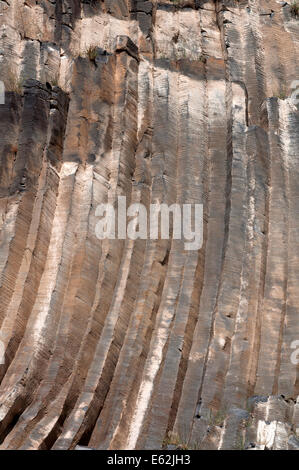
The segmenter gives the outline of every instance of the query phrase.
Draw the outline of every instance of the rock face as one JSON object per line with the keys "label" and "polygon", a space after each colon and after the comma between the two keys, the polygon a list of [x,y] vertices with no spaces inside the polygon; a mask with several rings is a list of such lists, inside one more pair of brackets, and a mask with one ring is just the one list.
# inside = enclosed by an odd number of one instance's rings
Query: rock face
{"label": "rock face", "polygon": [[[298,73],[299,19],[290,3],[271,0],[144,0],[0,0],[0,78],[6,86],[5,103],[0,105],[1,147],[0,186],[0,349],[4,356],[0,369],[0,449],[73,449],[82,446],[101,449],[151,449],[183,447],[205,449],[299,449],[299,354],[295,353],[299,346],[299,161]],[[204,211],[204,246],[198,251],[185,251],[182,240],[99,240],[95,233],[97,205],[101,203],[115,203],[119,195],[126,195],[128,203],[202,203]]]}

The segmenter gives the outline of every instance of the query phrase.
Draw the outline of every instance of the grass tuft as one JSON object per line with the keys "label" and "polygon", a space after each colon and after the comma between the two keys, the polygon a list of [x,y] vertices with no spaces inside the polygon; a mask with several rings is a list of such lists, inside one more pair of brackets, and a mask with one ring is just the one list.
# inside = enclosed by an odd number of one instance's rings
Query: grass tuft
{"label": "grass tuft", "polygon": [[16,72],[12,70],[9,70],[6,76],[5,83],[5,87],[6,91],[11,91],[20,94],[22,94],[23,90],[24,80],[20,78]]}
{"label": "grass tuft", "polygon": [[86,55],[92,63],[93,62],[94,62],[96,58],[97,54],[97,47],[94,45],[90,45],[86,51]]}
{"label": "grass tuft", "polygon": [[297,1],[293,3],[292,3],[290,7],[291,14],[297,18],[298,16],[299,18],[299,2]]}

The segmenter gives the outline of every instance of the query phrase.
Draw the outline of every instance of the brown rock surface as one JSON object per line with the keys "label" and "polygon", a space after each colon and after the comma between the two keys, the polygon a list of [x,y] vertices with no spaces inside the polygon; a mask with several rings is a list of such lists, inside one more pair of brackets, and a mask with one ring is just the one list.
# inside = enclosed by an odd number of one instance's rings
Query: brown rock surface
{"label": "brown rock surface", "polygon": [[[298,83],[299,18],[292,14],[290,4],[274,0],[101,0],[6,0],[0,2],[0,78],[6,87],[5,104],[0,104],[0,337],[5,353],[0,369],[0,449],[73,449],[77,446],[105,449],[156,449],[169,446],[205,449],[299,449],[299,365],[291,359],[294,341],[299,341],[299,115],[294,90]],[[181,240],[100,240],[95,236],[96,206],[103,202],[115,203],[119,194],[132,202],[204,203],[204,243],[201,250],[187,252]]]}

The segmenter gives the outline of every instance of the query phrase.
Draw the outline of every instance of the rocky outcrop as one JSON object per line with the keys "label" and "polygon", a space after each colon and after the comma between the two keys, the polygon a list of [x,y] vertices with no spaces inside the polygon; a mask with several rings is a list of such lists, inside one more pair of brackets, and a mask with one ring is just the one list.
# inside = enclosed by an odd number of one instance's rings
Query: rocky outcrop
{"label": "rocky outcrop", "polygon": [[[204,449],[299,449],[299,361],[293,346],[299,344],[298,169],[298,60],[299,20],[291,3],[272,0],[103,0],[6,0],[0,2],[0,78],[6,87],[5,104],[0,105],[1,146],[0,183],[0,338],[4,355],[0,370],[0,449],[72,449],[86,446],[101,449],[152,449],[182,447]],[[126,195],[128,203],[202,203],[204,208],[204,246],[198,251],[185,251],[182,240],[99,240],[96,236],[96,208],[101,202],[115,204],[119,195]]]}

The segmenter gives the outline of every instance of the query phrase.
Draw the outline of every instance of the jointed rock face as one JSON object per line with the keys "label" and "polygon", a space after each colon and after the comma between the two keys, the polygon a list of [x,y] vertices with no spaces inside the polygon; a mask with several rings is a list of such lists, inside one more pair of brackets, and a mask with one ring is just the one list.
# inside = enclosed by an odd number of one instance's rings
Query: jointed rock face
{"label": "jointed rock face", "polygon": [[[73,449],[78,445],[102,449],[151,449],[183,447],[205,449],[267,448],[299,449],[299,323],[299,226],[298,81],[299,20],[293,5],[275,0],[149,0],[4,0],[0,2],[0,77],[6,88],[5,103],[0,105],[0,273],[0,353],[4,352],[0,372],[0,449]],[[101,203],[115,203],[119,195],[126,195],[128,203],[203,203],[204,212],[204,242],[201,250],[185,251],[183,240],[99,240],[95,235],[96,207]]]}

